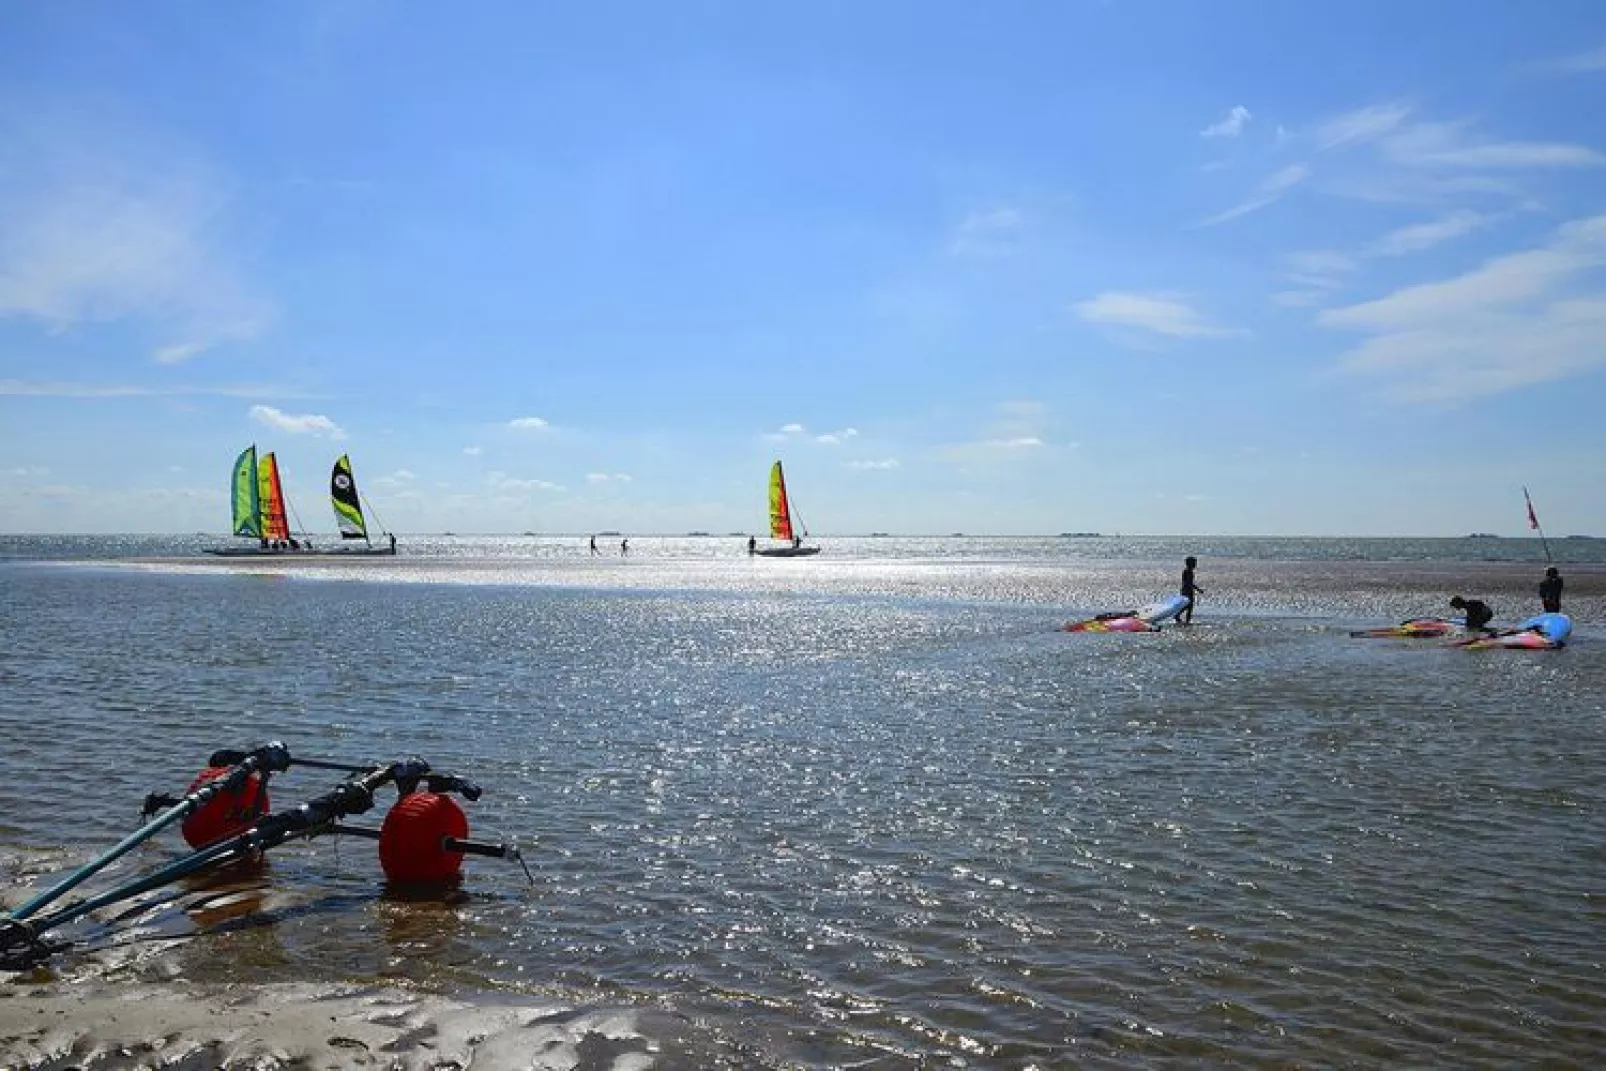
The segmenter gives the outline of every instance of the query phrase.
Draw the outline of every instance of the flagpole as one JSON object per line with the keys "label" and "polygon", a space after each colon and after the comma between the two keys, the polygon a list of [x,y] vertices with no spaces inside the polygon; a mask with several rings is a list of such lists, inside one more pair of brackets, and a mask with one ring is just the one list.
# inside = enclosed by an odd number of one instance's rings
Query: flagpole
{"label": "flagpole", "polygon": [[1539,532],[1547,563],[1552,563],[1553,560],[1549,546],[1541,525],[1538,519],[1529,495],[1528,489],[1524,486],[1523,491],[1529,519],[1530,527]]}

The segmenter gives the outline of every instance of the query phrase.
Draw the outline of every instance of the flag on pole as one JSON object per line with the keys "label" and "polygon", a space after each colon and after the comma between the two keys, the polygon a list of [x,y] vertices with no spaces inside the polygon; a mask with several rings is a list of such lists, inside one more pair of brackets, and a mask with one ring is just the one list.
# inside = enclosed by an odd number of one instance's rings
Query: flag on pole
{"label": "flag on pole", "polygon": [[1525,501],[1530,528],[1537,531],[1540,527],[1527,488],[1523,487]]}

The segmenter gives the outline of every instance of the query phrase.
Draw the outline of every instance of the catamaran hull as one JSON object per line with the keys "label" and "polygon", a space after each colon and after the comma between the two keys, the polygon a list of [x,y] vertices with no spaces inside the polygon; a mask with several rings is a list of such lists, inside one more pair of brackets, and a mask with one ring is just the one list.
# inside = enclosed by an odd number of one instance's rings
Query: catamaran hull
{"label": "catamaran hull", "polygon": [[797,547],[761,548],[755,551],[756,555],[767,557],[803,557],[819,554],[822,548],[817,546]]}
{"label": "catamaran hull", "polygon": [[394,556],[396,551],[389,547],[293,549],[249,547],[225,547],[221,548],[205,548],[205,553],[222,557],[257,558],[340,557],[367,556]]}

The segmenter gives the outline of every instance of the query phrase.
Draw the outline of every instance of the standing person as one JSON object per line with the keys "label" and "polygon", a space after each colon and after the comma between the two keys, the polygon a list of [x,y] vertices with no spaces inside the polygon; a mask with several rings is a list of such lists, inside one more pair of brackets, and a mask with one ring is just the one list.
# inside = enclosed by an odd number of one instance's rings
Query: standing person
{"label": "standing person", "polygon": [[1541,599],[1543,610],[1548,613],[1561,613],[1561,596],[1563,588],[1563,581],[1556,567],[1552,566],[1546,569],[1545,577],[1538,586],[1538,593]]}
{"label": "standing person", "polygon": [[1196,557],[1190,556],[1185,559],[1180,588],[1180,594],[1189,601],[1178,616],[1179,624],[1190,626],[1194,607],[1196,594],[1203,594],[1203,589],[1198,587],[1195,582]]}
{"label": "standing person", "polygon": [[589,543],[589,548],[591,556],[596,556],[600,554],[597,544],[595,535],[591,535]]}
{"label": "standing person", "polygon": [[628,538],[623,538],[621,541],[620,548],[621,556],[628,556]]}
{"label": "standing person", "polygon": [[1475,599],[1466,599],[1458,595],[1450,599],[1450,605],[1454,608],[1462,610],[1465,616],[1465,626],[1468,631],[1494,632],[1488,626],[1494,615],[1492,610],[1485,602]]}
{"label": "standing person", "polygon": [[750,556],[756,556],[756,537],[750,535],[750,536],[747,542],[747,551]]}

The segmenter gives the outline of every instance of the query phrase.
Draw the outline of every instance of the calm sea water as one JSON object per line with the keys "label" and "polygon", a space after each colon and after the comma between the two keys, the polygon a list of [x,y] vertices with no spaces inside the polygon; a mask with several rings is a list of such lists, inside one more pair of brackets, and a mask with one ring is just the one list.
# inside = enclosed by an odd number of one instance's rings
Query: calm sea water
{"label": "calm sea water", "polygon": [[[145,792],[181,790],[213,749],[282,738],[297,755],[354,762],[417,755],[482,782],[486,797],[468,807],[476,835],[521,841],[536,881],[498,861],[472,860],[460,903],[414,903],[383,897],[371,844],[347,838],[284,846],[258,880],[228,895],[197,886],[153,897],[134,915],[69,928],[82,944],[55,962],[62,978],[396,981],[458,995],[542,994],[581,1004],[667,1010],[731,1066],[1599,1066],[1606,1041],[1606,542],[1554,540],[1577,632],[1562,652],[1478,652],[1348,637],[1348,629],[1443,611],[1450,593],[1484,596],[1507,622],[1537,611],[1538,541],[842,539],[808,561],[748,561],[737,539],[632,539],[630,556],[588,557],[581,538],[404,538],[396,560],[229,563],[198,556],[209,538],[0,537],[0,873],[6,898],[129,832]],[[1062,621],[1171,593],[1185,553],[1201,557],[1198,625],[1147,636],[1058,633]],[[302,768],[274,781],[279,807],[328,789],[332,776]],[[142,849],[139,866],[178,854],[176,836]]]}

